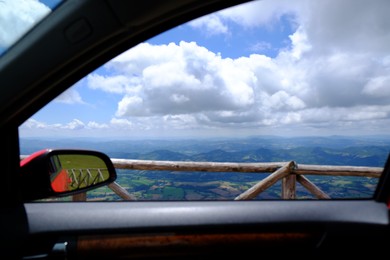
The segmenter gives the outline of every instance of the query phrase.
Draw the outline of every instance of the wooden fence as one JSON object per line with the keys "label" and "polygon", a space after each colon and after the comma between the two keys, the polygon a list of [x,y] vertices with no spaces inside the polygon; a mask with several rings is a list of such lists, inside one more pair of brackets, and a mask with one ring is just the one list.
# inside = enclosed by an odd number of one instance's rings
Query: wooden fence
{"label": "wooden fence", "polygon": [[[306,175],[339,176],[349,176],[379,178],[383,171],[382,167],[343,166],[316,165],[298,164],[294,161],[284,162],[256,163],[209,162],[166,161],[139,160],[119,159],[110,159],[116,169],[140,170],[179,171],[208,172],[230,172],[253,173],[270,173],[268,176],[237,196],[234,200],[248,200],[253,199],[280,180],[282,181],[282,186],[281,199],[296,199],[296,183],[299,183],[318,199],[330,199],[330,197],[317,186],[304,176]],[[136,197],[129,193],[117,183],[113,182],[107,186],[116,194],[124,200],[136,200]],[[85,193],[73,195],[73,201],[86,201],[87,197]],[[21,155],[21,159],[27,157]]]}
{"label": "wooden fence", "polygon": [[[282,190],[281,195],[282,199],[296,199],[296,183],[299,183],[318,199],[330,199],[330,197],[306,177],[304,175],[342,176],[350,176],[380,178],[383,168],[379,167],[340,166],[311,165],[299,164],[293,161],[287,162],[259,163],[204,162],[165,161],[134,160],[120,159],[111,159],[116,169],[143,170],[177,171],[218,172],[266,173],[270,173],[269,175],[247,190],[238,195],[234,200],[249,200],[254,198],[280,180],[282,181]],[[136,198],[130,194],[115,182],[107,186],[123,199],[128,200],[135,200]]]}

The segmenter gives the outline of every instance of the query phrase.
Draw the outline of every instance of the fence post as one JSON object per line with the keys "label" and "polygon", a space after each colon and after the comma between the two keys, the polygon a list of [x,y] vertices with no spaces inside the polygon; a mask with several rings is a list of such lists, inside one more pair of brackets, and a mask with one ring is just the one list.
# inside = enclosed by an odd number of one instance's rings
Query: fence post
{"label": "fence post", "polygon": [[125,189],[115,182],[113,182],[107,185],[107,186],[119,196],[123,199],[126,200],[136,200],[136,197],[128,193]]}
{"label": "fence post", "polygon": [[286,164],[282,167],[253,186],[244,192],[237,196],[234,200],[246,200],[255,198],[257,195],[267,189],[273,185],[278,181],[286,177],[295,169],[295,165],[296,165],[294,161],[290,161],[290,162]]}
{"label": "fence post", "polygon": [[85,192],[77,194],[76,194],[72,196],[72,201],[80,201],[84,202],[87,201],[87,193]]}
{"label": "fence post", "polygon": [[318,187],[303,175],[297,175],[297,181],[310,192],[314,195],[315,195],[317,199],[330,199],[330,197]]}
{"label": "fence post", "polygon": [[284,178],[282,180],[282,199],[296,199],[296,175],[290,172],[290,174]]}

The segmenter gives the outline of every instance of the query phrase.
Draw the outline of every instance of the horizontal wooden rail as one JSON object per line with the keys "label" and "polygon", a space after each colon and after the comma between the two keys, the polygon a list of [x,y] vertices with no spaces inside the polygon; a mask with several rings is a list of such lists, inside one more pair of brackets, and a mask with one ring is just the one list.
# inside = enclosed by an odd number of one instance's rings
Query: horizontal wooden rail
{"label": "horizontal wooden rail", "polygon": [[175,161],[130,160],[122,159],[111,159],[115,168],[119,169],[142,170],[175,171],[221,172],[261,173],[272,173],[256,184],[236,197],[234,200],[246,200],[254,198],[280,180],[283,180],[282,185],[282,199],[295,199],[296,193],[296,180],[318,199],[330,199],[330,197],[303,175],[343,176],[369,177],[376,178],[380,178],[384,168],[378,167],[350,166],[311,165],[297,164],[294,162],[248,163],[216,162],[197,162]]}
{"label": "horizontal wooden rail", "polygon": [[[282,179],[282,199],[295,199],[296,194],[296,182],[298,182],[318,199],[330,199],[330,197],[303,175],[341,176],[353,176],[360,177],[379,178],[383,172],[383,167],[347,166],[317,165],[297,164],[293,161],[289,162],[251,163],[215,162],[172,161],[137,160],[123,159],[117,159],[113,158],[111,160],[115,168],[119,169],[157,171],[177,171],[200,172],[221,172],[256,173],[272,173],[253,186],[236,197],[235,200],[242,200],[253,199],[260,193],[267,189]],[[115,182],[108,185],[108,187],[124,200],[136,200],[136,197],[128,193],[125,189]],[[86,194],[76,195],[73,199],[77,201],[86,199]],[[22,155],[21,159],[28,157]]]}
{"label": "horizontal wooden rail", "polygon": [[383,172],[383,168],[379,167],[373,167],[351,166],[340,166],[318,165],[311,165],[299,164],[293,173],[300,175],[321,175],[344,176],[370,177],[379,178]]}
{"label": "horizontal wooden rail", "polygon": [[191,171],[214,172],[273,172],[279,168],[284,166],[286,162],[258,163],[242,163],[220,162],[199,162],[177,161],[164,161],[142,160],[114,159],[110,159],[113,163],[115,168],[120,169],[143,170],[150,170],[173,171]]}
{"label": "horizontal wooden rail", "polygon": [[[115,168],[120,169],[143,170],[179,171],[194,171],[217,172],[239,172],[250,173],[273,172],[286,165],[287,162],[255,163],[242,163],[220,162],[197,162],[175,161],[163,161],[141,160],[111,159]],[[321,175],[344,176],[372,177],[378,178],[382,175],[383,168],[379,167],[344,166],[315,165],[297,164],[291,173],[301,175]]]}
{"label": "horizontal wooden rail", "polygon": [[[194,171],[217,172],[243,172],[248,173],[273,172],[282,167],[287,163],[285,162],[255,163],[243,163],[221,162],[198,162],[176,161],[165,161],[143,160],[117,159],[111,159],[115,168],[120,169],[145,170],[179,171]],[[370,177],[379,178],[383,171],[382,167],[349,166],[314,165],[298,164],[292,173],[299,175],[321,175],[344,176]],[[27,155],[21,155],[21,159],[27,158]]]}

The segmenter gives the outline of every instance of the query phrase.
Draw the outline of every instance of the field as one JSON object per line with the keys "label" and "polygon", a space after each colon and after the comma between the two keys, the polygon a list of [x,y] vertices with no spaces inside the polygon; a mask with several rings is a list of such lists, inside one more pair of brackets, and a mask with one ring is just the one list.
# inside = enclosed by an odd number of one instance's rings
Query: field
{"label": "field", "polygon": [[[22,155],[47,147],[67,147],[71,146],[86,149],[98,150],[105,153],[111,158],[146,160],[192,161],[197,162],[277,162],[293,160],[299,164],[383,167],[388,157],[390,149],[390,136],[376,137],[345,137],[341,136],[325,137],[308,137],[286,138],[272,137],[260,137],[200,140],[130,140],[126,141],[76,140],[45,141],[39,140],[21,140],[21,147]],[[119,178],[115,181],[139,200],[231,200],[267,176],[270,173],[234,173],[146,171],[116,169]],[[338,199],[353,198],[369,198],[373,196],[378,182],[378,178],[323,176],[305,176],[332,198]],[[90,161],[86,157],[81,160],[74,160],[78,158],[64,157],[60,159],[66,168],[99,168],[102,162]],[[89,192],[87,197],[92,200],[122,200],[107,187],[103,187]],[[281,183],[279,182],[260,194],[256,199],[281,199]],[[313,199],[312,195],[297,183],[297,199]]]}
{"label": "field", "polygon": [[[249,174],[241,173],[215,173],[193,172],[166,172],[152,171],[150,172],[142,171],[118,170],[118,178],[116,182],[137,198],[137,200],[176,200],[180,201],[187,200],[234,200],[234,198],[254,185],[268,175],[268,173]],[[368,198],[372,197],[376,187],[378,178],[356,177],[320,176],[305,176],[309,179],[333,199]],[[260,200],[269,199],[281,199],[281,183],[280,181],[259,195],[256,199]],[[110,200],[119,199],[108,188],[101,188],[97,190],[89,192],[88,196],[92,199],[98,199],[104,192],[105,196],[110,195]],[[298,183],[297,186],[297,199],[316,199],[307,190]]]}
{"label": "field", "polygon": [[104,181],[109,178],[109,173],[106,166],[104,161],[99,158],[95,156],[75,154],[70,154],[68,155],[58,155],[59,159],[62,169],[66,170],[66,171],[71,182],[69,186],[69,190],[74,190],[87,187]]}

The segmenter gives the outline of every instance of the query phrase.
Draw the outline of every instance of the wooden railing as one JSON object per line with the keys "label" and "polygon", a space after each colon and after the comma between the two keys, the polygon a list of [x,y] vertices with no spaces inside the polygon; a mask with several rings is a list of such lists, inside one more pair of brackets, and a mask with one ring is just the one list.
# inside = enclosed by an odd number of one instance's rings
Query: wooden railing
{"label": "wooden railing", "polygon": [[[209,172],[230,172],[253,173],[270,173],[269,175],[247,190],[236,196],[235,200],[249,200],[254,198],[281,180],[282,186],[281,199],[296,199],[296,183],[299,183],[318,199],[330,199],[330,197],[304,175],[341,176],[349,176],[379,178],[383,171],[382,167],[343,166],[316,165],[298,164],[294,161],[284,162],[256,163],[209,162],[168,161],[137,160],[121,159],[110,159],[116,169],[140,170],[178,171]],[[113,182],[106,186],[121,198],[125,200],[136,200],[136,197],[131,194],[117,183]],[[87,197],[85,193],[73,195],[73,201],[86,201]],[[21,156],[22,159],[28,156]]]}
{"label": "wooden railing", "polygon": [[[296,182],[299,183],[318,199],[330,199],[330,197],[307,178],[303,175],[343,176],[353,176],[378,178],[382,175],[383,168],[379,167],[340,166],[311,165],[299,164],[293,161],[287,162],[257,163],[205,162],[164,161],[134,160],[120,159],[111,159],[116,169],[143,170],[177,171],[218,172],[232,172],[255,173],[272,173],[247,190],[238,195],[234,200],[249,200],[254,198],[280,180],[282,181],[282,190],[281,195],[282,199],[296,199]],[[109,188],[122,198],[126,200],[134,200],[137,199],[115,182],[109,185]]]}
{"label": "wooden railing", "polygon": [[67,169],[66,171],[69,177],[73,180],[72,183],[72,189],[76,189],[87,186],[90,184],[93,184],[101,182],[105,180],[104,176],[103,171],[107,171],[107,169],[101,168],[73,168],[71,169]]}

